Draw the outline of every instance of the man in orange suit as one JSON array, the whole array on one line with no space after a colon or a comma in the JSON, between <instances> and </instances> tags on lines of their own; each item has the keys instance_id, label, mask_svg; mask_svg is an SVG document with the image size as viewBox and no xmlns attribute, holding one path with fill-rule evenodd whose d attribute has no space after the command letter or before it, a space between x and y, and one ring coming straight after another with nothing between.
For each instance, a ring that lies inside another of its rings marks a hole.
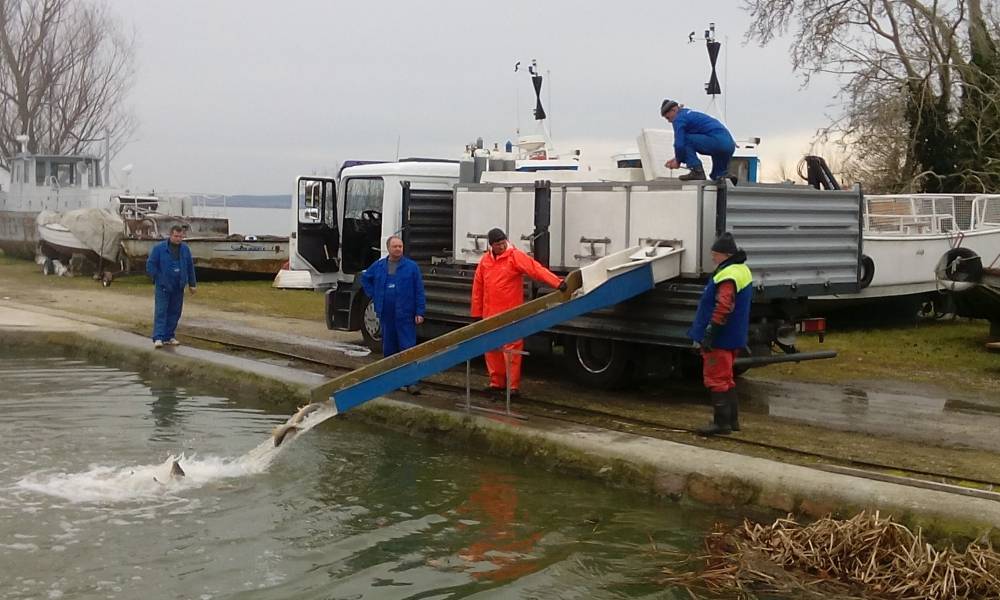
<instances>
[{"instance_id":1,"label":"man in orange suit","mask_svg":"<svg viewBox=\"0 0 1000 600\"><path fill-rule=\"evenodd\" d=\"M539 282L562 291L566 289L566 283L531 257L509 244L505 232L497 227L488 232L487 238L490 248L484 255L477 266L473 284L471 316L475 318L488 318L521 305L524 300L523 276L527 276ZM484 354L490 378L489 390L500 391L506 389L507 367L503 350L509 351L511 395L519 394L523 340L519 340Z\"/></svg>"}]
</instances>

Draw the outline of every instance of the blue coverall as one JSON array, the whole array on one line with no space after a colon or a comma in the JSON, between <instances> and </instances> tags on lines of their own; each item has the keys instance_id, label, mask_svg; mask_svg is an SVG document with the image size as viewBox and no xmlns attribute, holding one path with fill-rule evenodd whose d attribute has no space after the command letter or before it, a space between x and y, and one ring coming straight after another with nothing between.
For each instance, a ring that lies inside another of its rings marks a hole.
<instances>
[{"instance_id":1,"label":"blue coverall","mask_svg":"<svg viewBox=\"0 0 1000 600\"><path fill-rule=\"evenodd\" d=\"M673 122L675 158L690 169L702 168L702 163L697 154L712 156L712 170L708 178L714 180L727 175L729 163L735 151L735 141L726 127L719 121L709 115L685 108L680 108Z\"/></svg>"},{"instance_id":2,"label":"blue coverall","mask_svg":"<svg viewBox=\"0 0 1000 600\"><path fill-rule=\"evenodd\" d=\"M365 292L373 301L379 318L382 335L383 355L388 356L400 352L416 345L416 328L415 317L425 315L425 296L421 273L418 264L404 256L399 259L394 275L389 274L387 257L376 261L361 274L361 282Z\"/></svg>"},{"instance_id":3,"label":"blue coverall","mask_svg":"<svg viewBox=\"0 0 1000 600\"><path fill-rule=\"evenodd\" d=\"M185 284L195 289L196 281L192 255L187 245L182 243L179 246L178 258L174 257L169 247L169 240L165 240L154 246L147 260L146 268L148 275L154 280L155 292L154 325L152 339L166 342L174 338L182 310Z\"/></svg>"}]
</instances>

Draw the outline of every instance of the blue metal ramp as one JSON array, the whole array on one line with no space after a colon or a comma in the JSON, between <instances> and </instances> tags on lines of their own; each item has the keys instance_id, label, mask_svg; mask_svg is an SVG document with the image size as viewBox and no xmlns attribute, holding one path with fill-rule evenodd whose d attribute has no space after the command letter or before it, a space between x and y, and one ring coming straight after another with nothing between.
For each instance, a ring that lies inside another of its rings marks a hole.
<instances>
[{"instance_id":1,"label":"blue metal ramp","mask_svg":"<svg viewBox=\"0 0 1000 600\"><path fill-rule=\"evenodd\" d=\"M444 370L512 342L581 315L628 300L651 289L658 283L679 276L681 248L659 246L655 247L634 247L608 256L568 275L566 292L557 291L490 318L466 326L351 372L313 389L313 396L317 402L329 398L338 412L343 412L382 395Z\"/></svg>"}]
</instances>

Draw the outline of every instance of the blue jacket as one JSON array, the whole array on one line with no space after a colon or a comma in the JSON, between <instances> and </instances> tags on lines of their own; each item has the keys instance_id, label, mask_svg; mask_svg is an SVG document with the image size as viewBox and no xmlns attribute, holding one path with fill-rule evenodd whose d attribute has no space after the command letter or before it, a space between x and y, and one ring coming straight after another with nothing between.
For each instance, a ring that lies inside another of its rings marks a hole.
<instances>
[{"instance_id":1,"label":"blue jacket","mask_svg":"<svg viewBox=\"0 0 1000 600\"><path fill-rule=\"evenodd\" d=\"M396 288L395 309L395 317L400 320L412 322L415 316L424 316L426 307L424 287L419 266L412 260L404 256L400 260L395 273ZM365 292L374 302L376 312L380 319L384 319L383 308L384 291L388 274L388 258L384 257L371 265L361 274L361 282Z\"/></svg>"},{"instance_id":2,"label":"blue jacket","mask_svg":"<svg viewBox=\"0 0 1000 600\"><path fill-rule=\"evenodd\" d=\"M161 286L171 290L183 289L185 283L190 287L196 287L196 281L193 260L189 247L182 242L180 246L179 274L175 275L172 269L174 260L168 247L169 241L165 240L154 246L147 260L146 267L147 272L157 286Z\"/></svg>"},{"instance_id":3,"label":"blue jacket","mask_svg":"<svg viewBox=\"0 0 1000 600\"><path fill-rule=\"evenodd\" d=\"M675 156L680 157L687 155L682 149L687 145L686 135L691 134L696 134L717 136L732 139L730 132L720 121L709 115L686 108L680 108L673 122Z\"/></svg>"},{"instance_id":4,"label":"blue jacket","mask_svg":"<svg viewBox=\"0 0 1000 600\"><path fill-rule=\"evenodd\" d=\"M726 280L732 280L736 286L735 305L724 325L716 327L712 347L720 349L740 350L747 346L750 311L753 296L752 275L749 268L745 266L746 254L741 251L720 264L705 287L692 325L688 332L688 337L700 343L703 339L715 308L717 285Z\"/></svg>"}]
</instances>

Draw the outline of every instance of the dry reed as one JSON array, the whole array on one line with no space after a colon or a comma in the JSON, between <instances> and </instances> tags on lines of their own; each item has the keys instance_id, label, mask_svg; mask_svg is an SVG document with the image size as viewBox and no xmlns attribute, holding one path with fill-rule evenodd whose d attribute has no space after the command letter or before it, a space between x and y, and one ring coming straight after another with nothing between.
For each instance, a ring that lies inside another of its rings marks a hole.
<instances>
[{"instance_id":1,"label":"dry reed","mask_svg":"<svg viewBox=\"0 0 1000 600\"><path fill-rule=\"evenodd\" d=\"M962 553L951 547L939 551L925 541L919 529L914 533L904 526L874 513L863 512L848 520L825 518L804 526L789 518L782 518L767 526L745 520L741 526L727 532L718 527L705 538L706 554L688 559L665 569L665 582L716 594L724 593L750 599L757 593L797 592L799 596L832 597L856 593L863 597L889 600L1000 599L1000 554L987 545L972 543ZM689 569L693 561L701 563L701 569Z\"/></svg>"}]
</instances>

